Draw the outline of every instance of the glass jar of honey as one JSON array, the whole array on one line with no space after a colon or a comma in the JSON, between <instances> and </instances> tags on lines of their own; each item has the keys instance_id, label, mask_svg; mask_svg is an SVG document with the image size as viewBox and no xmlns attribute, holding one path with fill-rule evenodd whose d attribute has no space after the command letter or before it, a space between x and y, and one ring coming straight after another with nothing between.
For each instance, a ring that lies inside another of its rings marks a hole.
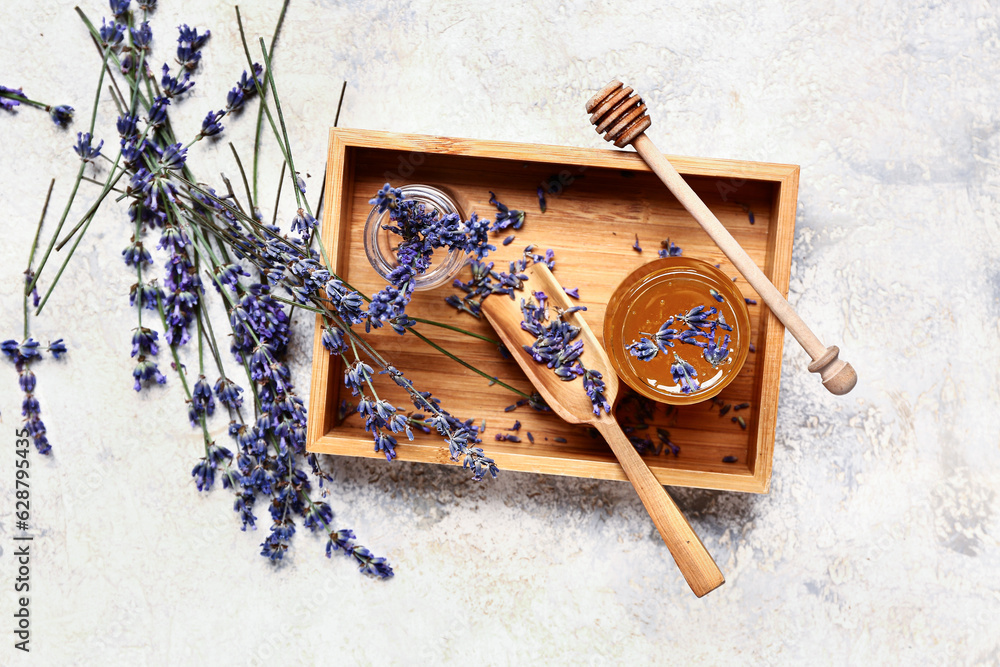
<instances>
[{"instance_id":1,"label":"glass jar of honey","mask_svg":"<svg viewBox=\"0 0 1000 667\"><path fill-rule=\"evenodd\" d=\"M729 278L719 269L703 261L685 257L668 257L645 264L634 271L620 284L611 298L604 321L604 344L612 363L621 379L638 393L657 401L677 405L694 403L714 397L736 377L746 360L750 341L750 320L744 297Z\"/></svg>"}]
</instances>

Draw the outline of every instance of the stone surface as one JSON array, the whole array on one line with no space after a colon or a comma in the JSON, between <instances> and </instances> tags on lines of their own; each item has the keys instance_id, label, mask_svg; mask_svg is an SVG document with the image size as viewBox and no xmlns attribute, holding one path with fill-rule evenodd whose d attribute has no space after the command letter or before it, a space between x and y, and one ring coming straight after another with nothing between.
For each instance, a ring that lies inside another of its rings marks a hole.
<instances>
[{"instance_id":1,"label":"stone surface","mask_svg":"<svg viewBox=\"0 0 1000 667\"><path fill-rule=\"evenodd\" d=\"M478 485L456 468L329 458L335 476L330 498L339 525L354 528L363 544L390 558L398 576L384 583L359 576L346 558L325 559L320 539L299 533L290 559L276 569L256 555L265 532L240 533L227 491L198 494L189 473L202 451L199 434L188 427L179 383L137 395L131 390L129 275L119 256L130 234L124 206L110 201L98 215L32 332L41 339L65 337L69 358L37 364L38 393L55 454L31 459L31 656L39 664L542 664L673 663L748 664L996 664L1000 661L998 557L1000 330L1000 104L997 12L992 3L864 2L646 2L628 10L593 2L459 3L293 1L274 57L293 147L315 199L341 80L348 80L342 126L586 146L601 146L582 109L590 94L618 75L642 92L655 122L649 134L669 153L802 164L790 299L823 338L838 342L862 379L849 397L832 397L804 369L808 358L789 337L786 343L772 490L766 497L682 489L673 493L728 577L726 586L699 601L690 594L631 489L623 484L510 473ZM78 109L71 131L59 131L39 112L0 113L0 208L4 213L0 269L0 338L21 336L20 276L50 177L57 179L45 235L58 220L77 167L70 147L89 119L98 73L98 56L69 5L22 3L7 7L2 84ZM196 88L174 113L179 136L194 136L206 111L219 107L244 63L231 5L216 1L163 3L153 18L155 64L172 58L174 27L183 22L213 29ZM0 470L0 663L25 665L29 657L14 650L14 444L20 401L13 369L4 362ZM237 175L225 141L190 150L199 173ZM308 391L311 317L296 320L293 367L301 393ZM255 0L242 7L250 33L268 35L278 13L273 4ZM254 114L232 121L226 137L249 157ZM115 144L114 108L106 94L97 108L97 135ZM86 182L67 220L74 224L95 194ZM275 187L277 154L269 148L261 182ZM80 5L97 23L107 5L88 0Z\"/></svg>"}]
</instances>

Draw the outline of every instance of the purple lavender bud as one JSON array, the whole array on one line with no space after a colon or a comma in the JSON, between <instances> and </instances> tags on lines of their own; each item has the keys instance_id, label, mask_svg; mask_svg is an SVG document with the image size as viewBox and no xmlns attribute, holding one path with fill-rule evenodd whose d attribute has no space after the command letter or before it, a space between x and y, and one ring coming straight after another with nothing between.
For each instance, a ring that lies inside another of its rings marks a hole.
<instances>
[{"instance_id":1,"label":"purple lavender bud","mask_svg":"<svg viewBox=\"0 0 1000 667\"><path fill-rule=\"evenodd\" d=\"M242 396L243 388L227 378L220 377L214 385L214 391L219 403L231 409L237 409L242 406L243 401Z\"/></svg>"},{"instance_id":2,"label":"purple lavender bud","mask_svg":"<svg viewBox=\"0 0 1000 667\"><path fill-rule=\"evenodd\" d=\"M200 50L211 35L210 31L206 30L204 33L199 35L196 29L189 28L187 25L179 26L179 32L177 52L177 62L187 69L192 70L196 68L201 58Z\"/></svg>"},{"instance_id":3,"label":"purple lavender bud","mask_svg":"<svg viewBox=\"0 0 1000 667\"><path fill-rule=\"evenodd\" d=\"M133 332L131 357L142 356L156 356L158 353L158 347L157 343L158 335L156 331L143 327L138 327Z\"/></svg>"},{"instance_id":4,"label":"purple lavender bud","mask_svg":"<svg viewBox=\"0 0 1000 667\"><path fill-rule=\"evenodd\" d=\"M144 22L137 28L131 28L129 29L134 47L140 50L147 50L152 38L152 32L148 22Z\"/></svg>"},{"instance_id":5,"label":"purple lavender bud","mask_svg":"<svg viewBox=\"0 0 1000 667\"><path fill-rule=\"evenodd\" d=\"M113 20L109 23L102 17L102 26L99 31L103 45L117 51L120 46L124 36L125 26Z\"/></svg>"},{"instance_id":6,"label":"purple lavender bud","mask_svg":"<svg viewBox=\"0 0 1000 667\"><path fill-rule=\"evenodd\" d=\"M50 342L48 349L51 354L58 360L61 356L67 353L67 349L62 338L61 338L54 341Z\"/></svg>"},{"instance_id":7,"label":"purple lavender bud","mask_svg":"<svg viewBox=\"0 0 1000 667\"><path fill-rule=\"evenodd\" d=\"M26 368L19 372L19 385L23 393L30 393L34 391L36 384L36 376L30 369Z\"/></svg>"},{"instance_id":8,"label":"purple lavender bud","mask_svg":"<svg viewBox=\"0 0 1000 667\"><path fill-rule=\"evenodd\" d=\"M101 149L105 143L102 139L98 146L92 147L92 137L90 133L78 133L78 140L74 148L75 151L84 162L90 162L97 158L100 154Z\"/></svg>"},{"instance_id":9,"label":"purple lavender bud","mask_svg":"<svg viewBox=\"0 0 1000 667\"><path fill-rule=\"evenodd\" d=\"M15 107L20 106L20 101L12 98L0 97L0 109L8 111L13 111ZM22 89L15 89L0 85L0 92L12 93L14 94L23 96Z\"/></svg>"},{"instance_id":10,"label":"purple lavender bud","mask_svg":"<svg viewBox=\"0 0 1000 667\"><path fill-rule=\"evenodd\" d=\"M158 128L163 126L167 119L167 108L170 104L170 99L166 97L162 96L156 98L148 111L147 122L152 128Z\"/></svg>"},{"instance_id":11,"label":"purple lavender bud","mask_svg":"<svg viewBox=\"0 0 1000 667\"><path fill-rule=\"evenodd\" d=\"M189 72L183 72L183 79L171 76L169 65L164 64L162 68L161 88L165 96L170 97L175 97L189 90L194 84Z\"/></svg>"},{"instance_id":12,"label":"purple lavender bud","mask_svg":"<svg viewBox=\"0 0 1000 667\"><path fill-rule=\"evenodd\" d=\"M161 167L172 170L181 170L185 164L187 149L183 147L181 143L177 143L168 146L162 150L159 160Z\"/></svg>"},{"instance_id":13,"label":"purple lavender bud","mask_svg":"<svg viewBox=\"0 0 1000 667\"><path fill-rule=\"evenodd\" d=\"M658 346L649 339L644 337L638 341L634 341L625 348L631 355L637 358L641 361L650 361L658 354Z\"/></svg>"},{"instance_id":14,"label":"purple lavender bud","mask_svg":"<svg viewBox=\"0 0 1000 667\"><path fill-rule=\"evenodd\" d=\"M110 7L111 11L115 18L120 19L124 18L130 6L130 0L109 0Z\"/></svg>"},{"instance_id":15,"label":"purple lavender bud","mask_svg":"<svg viewBox=\"0 0 1000 667\"><path fill-rule=\"evenodd\" d=\"M143 383L147 383L152 380L159 384L165 384L166 378L159 370L156 363L146 359L143 355L139 355L137 362L138 362L133 372L133 376L135 380L134 388L137 392L142 389Z\"/></svg>"},{"instance_id":16,"label":"purple lavender bud","mask_svg":"<svg viewBox=\"0 0 1000 667\"><path fill-rule=\"evenodd\" d=\"M224 110L216 112L210 111L203 120L200 135L204 137L214 136L220 133L224 130L224 126L219 122L225 114Z\"/></svg>"},{"instance_id":17,"label":"purple lavender bud","mask_svg":"<svg viewBox=\"0 0 1000 667\"><path fill-rule=\"evenodd\" d=\"M134 115L119 116L117 123L117 128L119 133L123 140L133 136L137 133L137 125L138 117Z\"/></svg>"},{"instance_id":18,"label":"purple lavender bud","mask_svg":"<svg viewBox=\"0 0 1000 667\"><path fill-rule=\"evenodd\" d=\"M64 127L70 123L73 117L74 109L67 105L60 105L50 109L50 115L53 121L57 126Z\"/></svg>"},{"instance_id":19,"label":"purple lavender bud","mask_svg":"<svg viewBox=\"0 0 1000 667\"><path fill-rule=\"evenodd\" d=\"M697 374L696 370L688 363L681 358L674 352L675 363L671 365L671 372L674 382L679 385L682 393L688 394L699 389L700 385L696 378Z\"/></svg>"},{"instance_id":20,"label":"purple lavender bud","mask_svg":"<svg viewBox=\"0 0 1000 667\"><path fill-rule=\"evenodd\" d=\"M316 219L310 214L299 208L296 215L293 219L291 225L291 232L301 232L303 235L311 231L318 223Z\"/></svg>"}]
</instances>

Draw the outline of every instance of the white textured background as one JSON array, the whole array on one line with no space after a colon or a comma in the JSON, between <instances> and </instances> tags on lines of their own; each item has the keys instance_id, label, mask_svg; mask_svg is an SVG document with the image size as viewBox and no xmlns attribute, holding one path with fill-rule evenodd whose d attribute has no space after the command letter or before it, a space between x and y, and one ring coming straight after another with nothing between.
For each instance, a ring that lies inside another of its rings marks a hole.
<instances>
[{"instance_id":1,"label":"white textured background","mask_svg":"<svg viewBox=\"0 0 1000 667\"><path fill-rule=\"evenodd\" d=\"M55 452L50 460L32 454L32 654L13 651L13 447L21 400L10 363L0 370L0 664L39 664L413 664L428 663L993 664L1000 662L998 520L1000 452L1000 237L995 209L1000 202L1000 61L996 2L848 1L644 2L630 9L594 2L295 2L290 9L274 62L295 151L316 200L340 81L348 79L342 126L600 147L581 107L591 93L617 75L638 89L651 106L653 140L669 153L802 164L790 299L823 339L839 343L862 377L849 397L832 397L804 369L808 358L787 338L772 488L768 497L679 489L675 495L727 575L727 585L699 601L690 594L631 489L625 484L506 473L496 482L473 483L459 469L331 458L337 524L355 529L362 543L390 558L398 576L387 582L365 579L342 557L326 560L319 540L300 532L290 558L278 569L256 556L266 531L240 533L227 491L198 494L189 473L201 453L200 436L188 427L178 382L138 396L131 390L129 274L119 255L130 234L122 206L112 204L97 218L32 333L42 339L65 337L69 358L37 364L38 394ZM70 131L59 131L38 111L0 114L0 338L20 337L20 276L49 178L57 178L48 231L57 219L77 166L70 148L90 113L99 62L81 23L67 3L6 3L0 81L43 100L74 105L79 115ZM196 88L173 113L181 136L192 136L209 108L219 108L243 64L231 5L217 1L161 3L154 19L154 63L173 58L175 27L181 22L213 29ZM225 145L192 148L190 162L200 174L236 173ZM311 319L298 316L295 341L297 387L307 393ZM274 3L249 2L243 10L251 33L268 35L278 13ZM114 108L106 98L98 109L98 136L115 143ZM228 136L248 156L252 114L231 123ZM95 191L86 183L69 221L77 220ZM106 4L85 0L82 7L98 23Z\"/></svg>"}]
</instances>

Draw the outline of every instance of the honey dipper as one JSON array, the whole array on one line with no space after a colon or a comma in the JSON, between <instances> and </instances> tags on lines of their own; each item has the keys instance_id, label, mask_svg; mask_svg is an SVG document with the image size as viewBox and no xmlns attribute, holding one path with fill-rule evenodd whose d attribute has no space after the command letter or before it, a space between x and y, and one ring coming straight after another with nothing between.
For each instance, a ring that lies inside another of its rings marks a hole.
<instances>
[{"instance_id":1,"label":"honey dipper","mask_svg":"<svg viewBox=\"0 0 1000 667\"><path fill-rule=\"evenodd\" d=\"M614 79L587 102L586 109L598 133L604 133L604 139L621 148L630 143L681 204L696 220L761 297L771 310L812 358L807 370L820 374L824 386L833 394L840 395L848 393L856 385L857 375L853 367L839 358L839 348L835 346L826 347L811 330L717 218L653 143L644 132L652 125L641 98L633 94L633 89Z\"/></svg>"}]
</instances>

